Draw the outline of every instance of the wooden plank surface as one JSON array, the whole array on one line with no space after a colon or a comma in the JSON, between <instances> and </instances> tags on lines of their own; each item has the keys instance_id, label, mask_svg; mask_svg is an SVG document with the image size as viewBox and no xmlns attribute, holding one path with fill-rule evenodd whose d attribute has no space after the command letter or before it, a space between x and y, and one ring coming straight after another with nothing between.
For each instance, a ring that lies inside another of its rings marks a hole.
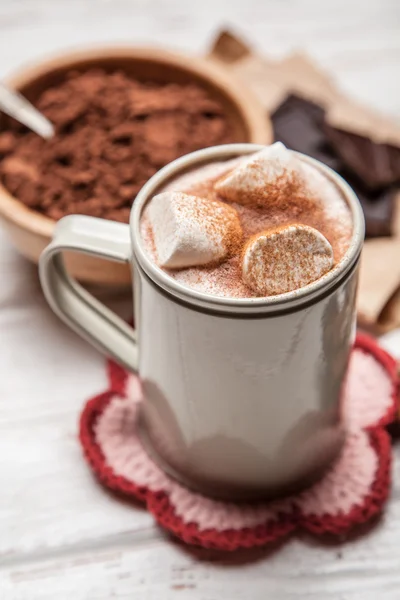
<instances>
[{"instance_id":1,"label":"wooden plank surface","mask_svg":"<svg viewBox=\"0 0 400 600\"><path fill-rule=\"evenodd\" d=\"M78 415L84 399L103 389L105 382L103 359L55 319L41 297L35 270L16 255L0 229L0 600L107 600L111 598L229 600L272 598L276 600L363 600L400 599L400 450L395 448L394 485L388 508L380 523L364 536L342 545L322 545L309 538L296 538L278 548L229 556L185 548L160 532L146 512L116 500L96 485L82 460L76 437ZM400 53L400 6L398 0L344 1L284 0L205 0L196 4L182 0L3 0L0 4L0 77L24 63L63 48L107 42L159 43L196 52L204 51L220 25L232 25L263 51L277 57L300 46L335 73L342 87L357 97L400 118L400 89L397 78ZM400 335L397 331L386 338L387 346L400 357Z\"/></svg>"}]
</instances>

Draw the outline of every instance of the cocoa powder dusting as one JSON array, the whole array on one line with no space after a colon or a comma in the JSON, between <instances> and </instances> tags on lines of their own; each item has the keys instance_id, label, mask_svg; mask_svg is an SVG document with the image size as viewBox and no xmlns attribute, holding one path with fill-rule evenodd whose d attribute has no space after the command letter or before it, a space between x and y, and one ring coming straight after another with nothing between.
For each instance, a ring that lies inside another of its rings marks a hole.
<instances>
[{"instance_id":1,"label":"cocoa powder dusting","mask_svg":"<svg viewBox=\"0 0 400 600\"><path fill-rule=\"evenodd\" d=\"M217 245L221 243L224 248L224 255L230 257L235 253L240 251L242 243L242 232L240 222L237 213L234 208L223 202L217 199L208 199L205 203L202 197L193 197L193 201L188 208L184 202L176 209L181 213L183 224L185 221L189 223L196 222L200 224L209 238ZM217 264L221 263L220 259Z\"/></svg>"},{"instance_id":2,"label":"cocoa powder dusting","mask_svg":"<svg viewBox=\"0 0 400 600\"><path fill-rule=\"evenodd\" d=\"M250 238L243 249L242 260L242 277L255 294L266 296L279 294L298 289L318 279L332 268L333 260L332 248L328 241L316 229L296 223L296 225L282 226L259 233Z\"/></svg>"},{"instance_id":3,"label":"cocoa powder dusting","mask_svg":"<svg viewBox=\"0 0 400 600\"><path fill-rule=\"evenodd\" d=\"M72 212L128 222L130 209L136 195L146 181L161 167L180 156L201 148L235 141L233 130L221 104L197 84L165 84L137 81L120 71L108 73L100 69L93 69L84 73L70 72L62 83L44 91L35 104L55 124L56 136L50 140L43 140L13 120L8 121L8 129L0 134L0 180L7 189L27 206L56 220Z\"/></svg>"}]
</instances>

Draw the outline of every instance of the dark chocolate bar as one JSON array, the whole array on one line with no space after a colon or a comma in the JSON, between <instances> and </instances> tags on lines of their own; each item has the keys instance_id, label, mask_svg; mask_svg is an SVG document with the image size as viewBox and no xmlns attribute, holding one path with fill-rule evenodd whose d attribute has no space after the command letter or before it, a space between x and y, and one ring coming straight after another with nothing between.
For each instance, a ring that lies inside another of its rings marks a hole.
<instances>
[{"instance_id":1,"label":"dark chocolate bar","mask_svg":"<svg viewBox=\"0 0 400 600\"><path fill-rule=\"evenodd\" d=\"M378 144L367 138L358 134L347 131L325 124L325 133L335 151L341 158L345 165L359 177L363 182L367 186L373 190L378 189L392 185L400 181L400 148L386 144Z\"/></svg>"},{"instance_id":2,"label":"dark chocolate bar","mask_svg":"<svg viewBox=\"0 0 400 600\"><path fill-rule=\"evenodd\" d=\"M322 162L337 171L341 167L341 162L333 151L324 131L324 120L325 112L323 108L312 102L291 94L286 99L271 116L275 135L275 140L283 143L290 149L301 152Z\"/></svg>"},{"instance_id":3,"label":"dark chocolate bar","mask_svg":"<svg viewBox=\"0 0 400 600\"><path fill-rule=\"evenodd\" d=\"M366 237L378 237L389 236L393 234L393 219L396 200L396 190L393 188L389 188L376 192L372 192L364 188L357 179L345 171L340 173L349 184L354 191L360 201L364 214L366 230Z\"/></svg>"},{"instance_id":4,"label":"dark chocolate bar","mask_svg":"<svg viewBox=\"0 0 400 600\"><path fill-rule=\"evenodd\" d=\"M343 158L348 151L338 151L339 137L336 137L336 144L332 143L331 136L328 137L328 128L325 122L325 112L323 108L314 103L291 94L286 99L271 116L276 141L281 141L290 149L303 153L316 159L330 167L343 176L354 190L359 199L364 211L367 237L373 237L388 236L392 234L392 228L396 191L392 186L372 191L370 185L371 178L367 181L357 176L362 169L353 169L354 159L351 165ZM354 134L344 132L343 144ZM362 143L356 147L361 151ZM364 147L368 149L368 143Z\"/></svg>"}]
</instances>

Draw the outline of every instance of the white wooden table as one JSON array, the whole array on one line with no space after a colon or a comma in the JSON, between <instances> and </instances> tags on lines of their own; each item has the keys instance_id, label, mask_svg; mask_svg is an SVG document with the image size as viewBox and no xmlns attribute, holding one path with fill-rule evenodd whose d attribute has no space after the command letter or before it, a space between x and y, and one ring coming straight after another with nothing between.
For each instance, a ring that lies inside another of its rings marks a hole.
<instances>
[{"instance_id":1,"label":"white wooden table","mask_svg":"<svg viewBox=\"0 0 400 600\"><path fill-rule=\"evenodd\" d=\"M105 388L104 359L58 322L45 305L38 286L35 269L17 256L0 230L0 600L108 600L112 598L150 600L177 598L184 600L296 599L327 600L394 600L400 598L400 449L395 450L394 481L391 499L381 523L368 534L341 547L321 545L315 541L296 537L276 550L225 556L187 548L164 535L146 512L114 499L96 484L82 459L76 436L78 415L84 399ZM184 0L0 0L0 77L28 60L45 56L48 52L82 44L113 42L157 43L203 52L219 26L230 24L265 51L276 56L301 46L337 75L341 85L352 94L394 115L400 115L399 61L400 57L400 4L398 0L333 0L325 3L318 0L204 0L194 3ZM384 342L400 357L400 332L392 333Z\"/></svg>"}]
</instances>

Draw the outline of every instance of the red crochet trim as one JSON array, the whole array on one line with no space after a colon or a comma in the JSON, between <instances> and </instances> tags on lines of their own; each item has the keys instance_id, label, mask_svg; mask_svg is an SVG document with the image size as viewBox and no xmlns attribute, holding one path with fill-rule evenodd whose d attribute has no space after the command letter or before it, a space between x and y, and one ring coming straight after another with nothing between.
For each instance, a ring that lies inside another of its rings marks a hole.
<instances>
[{"instance_id":1,"label":"red crochet trim","mask_svg":"<svg viewBox=\"0 0 400 600\"><path fill-rule=\"evenodd\" d=\"M80 417L79 430L79 437L84 453L84 455L101 484L114 492L132 497L133 496L140 501L145 502L149 493L147 489L137 485L133 482L121 476L116 475L106 462L100 447L97 443L95 438L94 429L95 424L99 416L104 410L115 394L115 390L111 390L98 395L88 401Z\"/></svg>"},{"instance_id":2,"label":"red crochet trim","mask_svg":"<svg viewBox=\"0 0 400 600\"><path fill-rule=\"evenodd\" d=\"M154 492L122 476L117 475L107 463L95 436L94 428L99 417L116 394L124 396L128 374L124 369L112 361L108 362L108 371L110 382L110 389L90 400L86 405L81 415L79 435L85 457L101 484L117 493L144 502L159 524L188 544L200 545L204 547L230 551L242 548L261 546L285 537L299 527L318 535L330 533L337 535L345 534L356 525L360 525L370 520L380 512L388 497L390 485L391 451L390 437L383 427L393 422L396 413L398 382L396 363L392 357L379 347L373 339L364 334L358 334L355 347L374 356L386 371L394 385L393 402L385 415L375 424L367 429L370 443L379 459L377 470L370 492L361 506L354 506L348 514L318 516L310 514L305 515L295 511L290 514L280 514L276 520L264 524L238 530L233 529L218 531L214 529L200 530L196 523L186 523L176 513L167 493L160 491Z\"/></svg>"},{"instance_id":3,"label":"red crochet trim","mask_svg":"<svg viewBox=\"0 0 400 600\"><path fill-rule=\"evenodd\" d=\"M388 497L390 486L390 471L392 459L390 438L387 432L383 429L373 429L369 434L369 439L372 446L379 457L378 467L375 479L370 492L366 498L362 506L356 506L347 514L342 514L337 516L325 515L323 517L312 515L299 515L299 525L315 534L321 535L328 533L339 535L348 532L355 524L362 525L380 513Z\"/></svg>"},{"instance_id":4,"label":"red crochet trim","mask_svg":"<svg viewBox=\"0 0 400 600\"><path fill-rule=\"evenodd\" d=\"M150 495L147 504L147 508L154 516L159 524L188 544L199 545L208 548L231 551L241 548L250 548L264 545L284 538L296 528L296 520L291 516L282 514L279 521L250 528L244 528L240 530L231 530L218 531L214 529L200 530L196 523L186 523L177 515L167 496L164 492L158 492Z\"/></svg>"},{"instance_id":5,"label":"red crochet trim","mask_svg":"<svg viewBox=\"0 0 400 600\"><path fill-rule=\"evenodd\" d=\"M369 430L384 427L392 423L396 419L398 410L398 400L400 388L400 383L398 375L398 368L396 360L382 348L378 344L374 338L362 332L358 332L354 347L372 355L382 366L386 371L393 382L396 382L394 389L393 402L388 411L375 425L368 428Z\"/></svg>"}]
</instances>

